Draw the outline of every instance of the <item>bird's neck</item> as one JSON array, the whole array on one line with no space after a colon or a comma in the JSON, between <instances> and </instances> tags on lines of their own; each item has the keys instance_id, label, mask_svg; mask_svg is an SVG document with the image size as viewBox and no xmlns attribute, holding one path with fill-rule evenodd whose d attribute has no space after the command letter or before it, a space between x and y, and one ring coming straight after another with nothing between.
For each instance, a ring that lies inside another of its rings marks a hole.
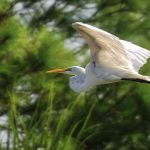
<instances>
[{"instance_id":1,"label":"bird's neck","mask_svg":"<svg viewBox=\"0 0 150 150\"><path fill-rule=\"evenodd\" d=\"M71 89L76 92L80 92L84 91L84 87L85 89L84 85L86 77L86 70L84 68L80 68L78 71L77 69L75 73L74 71L75 76L70 77L69 84Z\"/></svg>"},{"instance_id":2,"label":"bird's neck","mask_svg":"<svg viewBox=\"0 0 150 150\"><path fill-rule=\"evenodd\" d=\"M96 82L97 82L95 77L93 73L92 75L92 70L90 70L91 65L89 65L91 64L87 65L86 69L78 74L70 78L70 85L71 89L75 91L76 92L82 92L89 91L95 84L96 86Z\"/></svg>"}]
</instances>

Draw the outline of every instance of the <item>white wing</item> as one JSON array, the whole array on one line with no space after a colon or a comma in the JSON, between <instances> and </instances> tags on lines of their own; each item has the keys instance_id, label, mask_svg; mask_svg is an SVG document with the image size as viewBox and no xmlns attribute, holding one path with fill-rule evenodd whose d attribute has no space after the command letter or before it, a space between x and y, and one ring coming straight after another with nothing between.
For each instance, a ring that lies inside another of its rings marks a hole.
<instances>
[{"instance_id":1,"label":"white wing","mask_svg":"<svg viewBox=\"0 0 150 150\"><path fill-rule=\"evenodd\" d=\"M134 71L139 71L139 70L147 61L147 60L150 56L150 51L148 51L148 50L136 45L132 43L127 41L121 40L121 42L123 45L128 55L132 61L134 69L136 70Z\"/></svg>"},{"instance_id":2,"label":"white wing","mask_svg":"<svg viewBox=\"0 0 150 150\"><path fill-rule=\"evenodd\" d=\"M86 41L90 48L91 54L91 60L95 62L97 70L96 72L99 73L99 68L103 69L106 72L110 71L110 74L116 74L122 77L124 76L128 76L132 75L133 72L137 72L141 66L145 63L146 63L146 59L150 56L149 52L144 49L129 42L128 42L121 40L117 37L107 32L89 25L82 23L78 22L73 24L73 26L83 37Z\"/></svg>"}]
</instances>

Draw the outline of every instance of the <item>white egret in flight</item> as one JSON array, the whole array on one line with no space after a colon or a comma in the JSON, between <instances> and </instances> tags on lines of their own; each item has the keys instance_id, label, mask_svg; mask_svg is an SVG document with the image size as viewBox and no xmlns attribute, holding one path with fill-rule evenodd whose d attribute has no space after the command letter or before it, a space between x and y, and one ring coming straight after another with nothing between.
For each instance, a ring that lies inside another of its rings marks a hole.
<instances>
[{"instance_id":1,"label":"white egret in flight","mask_svg":"<svg viewBox=\"0 0 150 150\"><path fill-rule=\"evenodd\" d=\"M70 87L73 91L78 92L84 92L89 90L93 87L97 85L107 84L124 80L134 81L146 83L150 83L150 77L142 75L138 73L139 69L145 64L147 60L150 56L150 51L147 50L130 42L123 40L122 40L115 36L107 32L97 28L90 25L79 22L76 22L71 25L81 34L81 36L84 38L88 45L90 49L91 59L89 63L87 64L85 68L84 68L77 66L73 66L69 68L65 69L60 69L50 70L47 72L51 73L55 73L53 72L68 74L73 75L70 79L69 81Z\"/></svg>"}]
</instances>

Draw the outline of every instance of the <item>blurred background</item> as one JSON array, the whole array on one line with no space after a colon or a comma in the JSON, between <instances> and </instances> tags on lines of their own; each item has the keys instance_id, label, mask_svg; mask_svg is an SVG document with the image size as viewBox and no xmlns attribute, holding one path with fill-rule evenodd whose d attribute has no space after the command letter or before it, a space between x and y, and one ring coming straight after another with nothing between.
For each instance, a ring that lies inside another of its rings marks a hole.
<instances>
[{"instance_id":1,"label":"blurred background","mask_svg":"<svg viewBox=\"0 0 150 150\"><path fill-rule=\"evenodd\" d=\"M140 1L134 0L82 0L78 1L74 0L1 0L0 3L0 149L15 150L146 150L150 149L150 85L145 84L125 82L99 86L87 93L83 94L74 93L69 87L68 82L68 76L52 74L46 74L47 70L55 68L62 68L77 65L85 67L85 65L89 60L89 51L87 45L81 37L71 26L72 22L80 21L98 27L114 34L125 40L128 40L145 48L150 49L150 0L144 0ZM141 73L146 75L150 75L150 61L142 68Z\"/></svg>"}]
</instances>

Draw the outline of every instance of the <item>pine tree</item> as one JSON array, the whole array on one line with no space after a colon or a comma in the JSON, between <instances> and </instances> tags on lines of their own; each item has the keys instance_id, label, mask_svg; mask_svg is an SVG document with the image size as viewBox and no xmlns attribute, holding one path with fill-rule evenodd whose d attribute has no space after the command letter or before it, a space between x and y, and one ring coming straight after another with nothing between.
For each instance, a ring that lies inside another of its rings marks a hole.
<instances>
[{"instance_id":1,"label":"pine tree","mask_svg":"<svg viewBox=\"0 0 150 150\"><path fill-rule=\"evenodd\" d=\"M14 149L35 149L39 148L52 149L76 150L91 149L97 150L101 149L106 150L121 149L119 150L137 149L146 150L150 148L149 139L150 121L149 116L150 116L149 85L125 82L109 85L99 86L84 95L78 95L70 90L68 84L68 77L61 75L49 75L45 72L50 69L75 65L85 65L90 59L85 54L88 48L84 42L77 50L73 51L65 47L66 39L73 43L79 39L76 32L71 28L71 22L80 21L94 25L115 34L121 38L131 41L146 48L150 48L149 41L149 9L150 3L148 0L144 1L127 0L127 1L118 0L110 1L97 1L83 0L79 1L61 0L57 0L50 4L44 0L17 0L11 1L1 0L0 3L0 101L0 116L6 115L8 118L8 125L4 126L0 124L0 129L8 132L8 137L12 138L10 134L14 134L13 143ZM145 74L150 75L148 62L141 71ZM76 61L78 56L84 56L85 59L83 63ZM6 146L8 150L11 144L7 141ZM5 146L1 143L1 150ZM23 140L19 137L23 135Z\"/></svg>"}]
</instances>

